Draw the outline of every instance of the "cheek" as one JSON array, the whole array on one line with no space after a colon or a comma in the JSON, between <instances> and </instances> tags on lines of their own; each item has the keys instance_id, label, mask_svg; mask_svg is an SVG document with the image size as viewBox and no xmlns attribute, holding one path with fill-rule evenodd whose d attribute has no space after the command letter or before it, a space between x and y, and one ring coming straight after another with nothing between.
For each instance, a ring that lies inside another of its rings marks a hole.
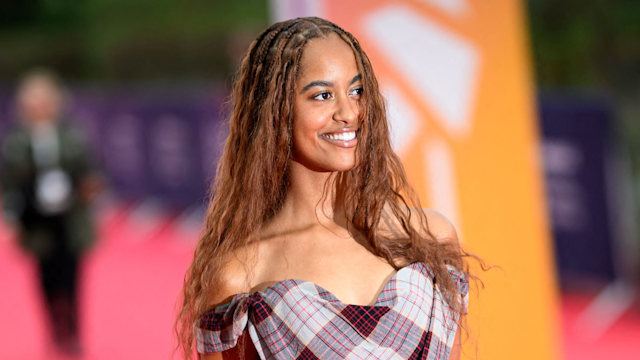
<instances>
[{"instance_id":1,"label":"cheek","mask_svg":"<svg viewBox=\"0 0 640 360\"><path fill-rule=\"evenodd\" d=\"M317 135L316 133L320 132L324 127L326 125L326 121L323 115L319 112L308 109L304 112L298 112L299 116L294 117L294 134L298 134L300 136L308 137Z\"/></svg>"},{"instance_id":2,"label":"cheek","mask_svg":"<svg viewBox=\"0 0 640 360\"><path fill-rule=\"evenodd\" d=\"M309 126L312 124L302 121L297 122L299 123L294 123L293 134L293 142L294 150L300 150L314 146L316 141L317 133L313 126Z\"/></svg>"}]
</instances>

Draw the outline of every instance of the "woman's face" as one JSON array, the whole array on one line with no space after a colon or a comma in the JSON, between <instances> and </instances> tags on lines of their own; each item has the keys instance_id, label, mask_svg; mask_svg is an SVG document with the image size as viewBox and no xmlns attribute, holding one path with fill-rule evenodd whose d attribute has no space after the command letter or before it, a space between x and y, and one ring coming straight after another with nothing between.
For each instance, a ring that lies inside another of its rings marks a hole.
<instances>
[{"instance_id":1,"label":"woman's face","mask_svg":"<svg viewBox=\"0 0 640 360\"><path fill-rule=\"evenodd\" d=\"M350 47L333 32L327 38L315 38L306 45L301 59L300 70L296 83L293 114L293 160L314 171L345 171L354 167L356 163L355 151L358 140L360 101L362 91L361 74L359 74L354 55Z\"/></svg>"}]
</instances>

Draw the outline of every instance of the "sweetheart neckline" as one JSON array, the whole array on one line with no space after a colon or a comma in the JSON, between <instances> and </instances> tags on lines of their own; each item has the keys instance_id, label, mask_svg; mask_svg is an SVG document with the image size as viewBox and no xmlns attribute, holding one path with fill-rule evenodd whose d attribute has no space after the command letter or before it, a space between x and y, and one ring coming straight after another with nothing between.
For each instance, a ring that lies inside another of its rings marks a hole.
<instances>
[{"instance_id":1,"label":"sweetheart neckline","mask_svg":"<svg viewBox=\"0 0 640 360\"><path fill-rule=\"evenodd\" d=\"M399 269L390 276L386 281L381 291L378 292L376 299L373 305L362 305L346 303L342 301L331 291L312 281L292 278L285 279L277 281L261 290L240 293L233 295L231 301L208 310L210 311L237 302L239 298L258 295L262 296L270 291L275 291L275 288L283 286L288 283L293 283L297 285L304 284L314 285L319 290L319 294L322 298L322 293L325 293L331 299L325 299L346 306L371 307L375 307L380 306L381 298L394 279L396 279L401 271L406 271L406 269L411 269L421 265L428 272L429 267L426 263L420 262L409 264Z\"/></svg>"}]
</instances>

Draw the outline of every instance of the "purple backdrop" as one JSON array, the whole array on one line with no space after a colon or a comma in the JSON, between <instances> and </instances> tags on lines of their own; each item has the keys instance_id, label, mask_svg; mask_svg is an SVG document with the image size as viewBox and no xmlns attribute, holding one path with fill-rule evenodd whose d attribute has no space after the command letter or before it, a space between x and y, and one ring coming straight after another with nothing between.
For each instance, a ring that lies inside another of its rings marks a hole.
<instances>
[{"instance_id":1,"label":"purple backdrop","mask_svg":"<svg viewBox=\"0 0 640 360\"><path fill-rule=\"evenodd\" d=\"M613 249L614 239L611 221L612 216L607 181L611 174L607 175L613 147L612 129L614 121L611 107L603 99L563 96L542 96L539 109L543 134L543 143L547 196L550 216L555 243L555 253L562 286L570 287L577 279L594 277L609 281L617 276L614 264Z\"/></svg>"},{"instance_id":2,"label":"purple backdrop","mask_svg":"<svg viewBox=\"0 0 640 360\"><path fill-rule=\"evenodd\" d=\"M117 194L126 199L137 200L153 198L165 205L178 209L204 203L209 183L215 173L215 165L226 133L221 109L223 97L219 91L190 88L184 89L159 90L155 87L152 91L140 89L94 90L90 89L74 89L68 113L70 119L84 129L91 142L97 162L109 181L110 188ZM15 116L11 91L0 89L0 139Z\"/></svg>"}]
</instances>

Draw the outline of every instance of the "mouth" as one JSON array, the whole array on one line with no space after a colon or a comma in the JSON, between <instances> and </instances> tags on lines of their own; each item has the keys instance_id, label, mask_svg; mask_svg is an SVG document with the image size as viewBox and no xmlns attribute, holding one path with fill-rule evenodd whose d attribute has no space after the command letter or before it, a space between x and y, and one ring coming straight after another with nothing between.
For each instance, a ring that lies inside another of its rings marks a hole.
<instances>
[{"instance_id":1,"label":"mouth","mask_svg":"<svg viewBox=\"0 0 640 360\"><path fill-rule=\"evenodd\" d=\"M357 136L358 130L352 130L348 131L343 131L321 134L319 137L331 143L340 147L346 148L350 148L356 146L357 142Z\"/></svg>"}]
</instances>

